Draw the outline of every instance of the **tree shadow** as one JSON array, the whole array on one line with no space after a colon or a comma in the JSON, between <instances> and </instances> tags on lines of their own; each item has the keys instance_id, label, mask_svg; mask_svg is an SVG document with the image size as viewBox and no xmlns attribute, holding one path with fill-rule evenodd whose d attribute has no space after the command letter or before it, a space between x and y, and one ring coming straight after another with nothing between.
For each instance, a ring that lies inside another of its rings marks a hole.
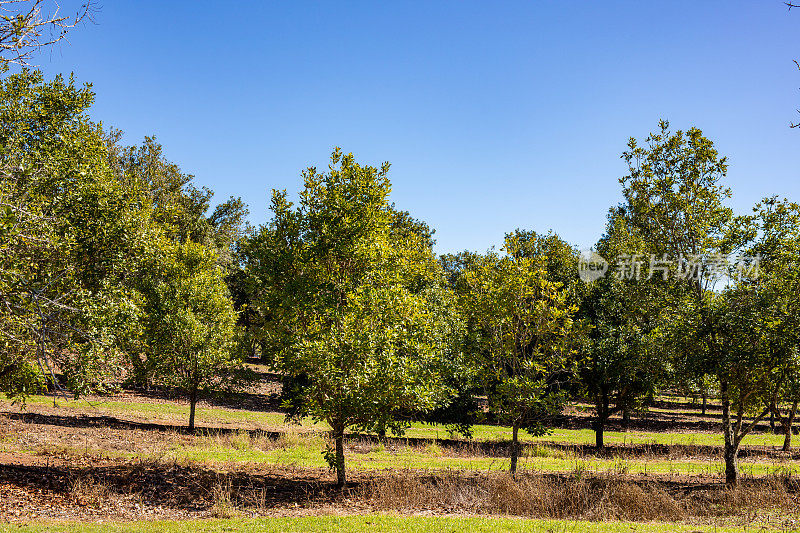
<instances>
[{"instance_id":1,"label":"tree shadow","mask_svg":"<svg viewBox=\"0 0 800 533\"><path fill-rule=\"evenodd\" d=\"M220 490L224 490L233 504L256 507L270 507L292 503L315 503L333 501L341 496L341 491L336 491L334 481L322 479L313 473L306 474L295 472L262 473L240 472L221 473L198 466L185 466L174 464L129 463L121 465L85 467L61 466L0 465L0 481L33 491L48 491L68 495L73 489L76 479L89 480L108 489L111 494L124 495L137 495L149 505L192 511L206 510L212 506ZM359 486L356 482L350 485L351 489Z\"/></svg>"}]
</instances>

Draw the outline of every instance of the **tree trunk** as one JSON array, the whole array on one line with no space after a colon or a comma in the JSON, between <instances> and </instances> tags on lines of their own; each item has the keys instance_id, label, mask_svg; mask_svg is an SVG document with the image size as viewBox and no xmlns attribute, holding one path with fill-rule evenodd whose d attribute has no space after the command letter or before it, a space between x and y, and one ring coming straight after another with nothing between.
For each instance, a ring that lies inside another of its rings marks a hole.
<instances>
[{"instance_id":1,"label":"tree trunk","mask_svg":"<svg viewBox=\"0 0 800 533\"><path fill-rule=\"evenodd\" d=\"M195 429L195 418L197 398L197 388L193 388L190 393L190 407L189 424L188 429L190 433L194 433Z\"/></svg>"},{"instance_id":2,"label":"tree trunk","mask_svg":"<svg viewBox=\"0 0 800 533\"><path fill-rule=\"evenodd\" d=\"M342 428L336 432L335 441L336 455L337 487L343 487L346 483L345 458L344 457L344 430Z\"/></svg>"},{"instance_id":3,"label":"tree trunk","mask_svg":"<svg viewBox=\"0 0 800 533\"><path fill-rule=\"evenodd\" d=\"M738 444L735 437L730 414L730 401L728 387L728 382L725 380L720 380L720 394L722 406L722 423L724 438L724 454L726 483L729 484L737 484L739 476L738 463Z\"/></svg>"},{"instance_id":4,"label":"tree trunk","mask_svg":"<svg viewBox=\"0 0 800 533\"><path fill-rule=\"evenodd\" d=\"M771 433L774 434L776 433L775 416L775 410L774 408L770 410L770 414L769 423L771 429Z\"/></svg>"},{"instance_id":5,"label":"tree trunk","mask_svg":"<svg viewBox=\"0 0 800 533\"><path fill-rule=\"evenodd\" d=\"M597 424L595 429L596 437L596 448L599 450L604 448L604 421L599 419L598 418Z\"/></svg>"},{"instance_id":6,"label":"tree trunk","mask_svg":"<svg viewBox=\"0 0 800 533\"><path fill-rule=\"evenodd\" d=\"M608 417L608 404L607 395L603 394L603 398L597 401L595 406L597 418L595 422L595 427L594 427L596 439L596 447L599 451L604 448L604 429L605 423Z\"/></svg>"},{"instance_id":7,"label":"tree trunk","mask_svg":"<svg viewBox=\"0 0 800 533\"><path fill-rule=\"evenodd\" d=\"M738 461L738 446L734 445L729 447L726 442L724 454L725 466L726 483L734 485L738 483L739 476Z\"/></svg>"},{"instance_id":8,"label":"tree trunk","mask_svg":"<svg viewBox=\"0 0 800 533\"><path fill-rule=\"evenodd\" d=\"M701 412L702 416L706 416L707 410L707 392L704 390L702 394L702 410Z\"/></svg>"},{"instance_id":9,"label":"tree trunk","mask_svg":"<svg viewBox=\"0 0 800 533\"><path fill-rule=\"evenodd\" d=\"M622 417L622 424L623 430L627 432L630 424L630 411L627 407L623 410Z\"/></svg>"},{"instance_id":10,"label":"tree trunk","mask_svg":"<svg viewBox=\"0 0 800 533\"><path fill-rule=\"evenodd\" d=\"M782 451L788 451L791 449L792 435L792 429L795 417L797 412L798 406L798 400L795 400L784 422L784 428L785 436Z\"/></svg>"},{"instance_id":11,"label":"tree trunk","mask_svg":"<svg viewBox=\"0 0 800 533\"><path fill-rule=\"evenodd\" d=\"M512 427L512 434L511 457L510 473L514 478L516 475L517 465L519 453L519 448L518 435L519 427L516 422Z\"/></svg>"}]
</instances>

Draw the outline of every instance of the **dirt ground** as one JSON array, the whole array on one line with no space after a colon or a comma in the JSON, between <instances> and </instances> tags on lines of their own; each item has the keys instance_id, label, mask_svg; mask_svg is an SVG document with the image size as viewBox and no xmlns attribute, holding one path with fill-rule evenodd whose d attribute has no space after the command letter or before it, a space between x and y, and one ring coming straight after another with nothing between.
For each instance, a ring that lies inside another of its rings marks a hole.
<instances>
[{"instance_id":1,"label":"dirt ground","mask_svg":"<svg viewBox=\"0 0 800 533\"><path fill-rule=\"evenodd\" d=\"M530 474L522 485L508 482L502 474L477 471L428 472L350 471L348 486L343 492L334 486L332 473L324 469L234 463L221 465L160 460L158 450L186 444L196 437L187 434L182 420L149 420L138 414L111 416L88 409L81 411L41 404L31 405L23 412L6 404L0 410L0 521L21 522L36 520L126 520L248 516L275 516L386 511L441 514L492 513L555 517L560 513L576 517L649 518L680 519L697 516L736 516L743 509L797 509L799 491L795 479L774 480L730 493L714 477L641 475L599 474L575 481L566 474ZM721 455L720 447L697 445L610 445L600 453L585 445L548 443L549 447L588 457L718 459ZM677 402L661 402L657 409L632 419L630 429L652 431L716 431L718 413L712 408L705 418L694 412L695 405ZM273 412L279 408L275 381L266 380L255 389L234 398L205 400L200 408L215 407ZM439 439L435 444L451 456L507 457L509 443ZM211 427L216 435L248 431L263 438L280 439L286 428L227 422ZM109 400L159 404L185 401L165 393L127 392L112 397L88 397L89 401ZM590 428L590 417L584 408L571 408L557 424L565 428ZM771 447L748 447L741 454L776 459L800 459L800 449L785 453ZM350 440L350 453L377 444L376 436L359 435ZM385 439L384 446L423 446L431 442L427 439ZM117 454L134 450L150 460L124 460ZM659 512L672 514L654 515L652 498L661 499ZM615 418L607 429L620 430L622 421ZM22 446L28 453L14 453L14 445ZM619 493L627 500L613 503ZM569 502L558 500L571 493ZM770 429L763 423L759 431Z\"/></svg>"}]
</instances>

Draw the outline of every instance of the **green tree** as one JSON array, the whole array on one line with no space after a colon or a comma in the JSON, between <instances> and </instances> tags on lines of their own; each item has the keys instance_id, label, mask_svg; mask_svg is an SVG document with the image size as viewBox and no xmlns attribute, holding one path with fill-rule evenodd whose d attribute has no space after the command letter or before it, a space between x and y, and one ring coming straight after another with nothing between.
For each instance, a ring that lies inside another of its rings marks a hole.
<instances>
[{"instance_id":1,"label":"green tree","mask_svg":"<svg viewBox=\"0 0 800 533\"><path fill-rule=\"evenodd\" d=\"M578 315L589 327L582 346L583 357L579 359L578 379L581 393L595 408L594 430L597 449L604 447L604 431L609 418L616 413L623 413L623 424L627 423L627 414L641 405L653 395L665 372L663 359L654 349L654 340L659 321L661 296L655 280L651 283L640 283L633 269L626 272L609 272L605 277L584 285L584 294ZM628 224L618 209L612 209L609 214L607 231L596 247L602 257L616 258L621 257L632 258L642 253L645 244Z\"/></svg>"},{"instance_id":2,"label":"green tree","mask_svg":"<svg viewBox=\"0 0 800 533\"><path fill-rule=\"evenodd\" d=\"M797 264L797 258L800 254L800 204L772 197L765 199L755 206L751 221L753 226L752 233L754 241L748 248L748 254L759 257L758 274L744 280L749 288L760 295L761 306L760 312L766 320L763 335L769 342L770 349L781 357L771 378L771 383L782 384L776 394L768 395L764 398L772 414L780 419L785 436L783 450L790 450L792 435L792 428L800 398L800 319L800 304L796 296L800 288L800 270ZM781 404L786 404L785 417Z\"/></svg>"},{"instance_id":3,"label":"green tree","mask_svg":"<svg viewBox=\"0 0 800 533\"><path fill-rule=\"evenodd\" d=\"M232 197L211 209L212 191L205 187L197 188L194 183L194 176L183 172L179 166L164 156L163 147L154 137L146 137L140 146L121 146L122 131L112 129L105 135L109 162L118 180L131 188L143 191L153 222L159 226L164 234L174 242L193 241L215 249L219 257L220 264L229 269L233 266L235 245L248 231L246 219L249 210L240 197Z\"/></svg>"},{"instance_id":4,"label":"green tree","mask_svg":"<svg viewBox=\"0 0 800 533\"><path fill-rule=\"evenodd\" d=\"M224 273L218 265L216 253L199 244L188 241L179 244L165 243L150 261L150 275L145 277L141 285L141 334L148 351L157 354L152 359L158 361L155 376L159 383L179 388L188 393L190 401L189 430L194 432L196 406L200 393L232 383L236 376L239 362L231 349L236 318L224 279Z\"/></svg>"},{"instance_id":5,"label":"green tree","mask_svg":"<svg viewBox=\"0 0 800 533\"><path fill-rule=\"evenodd\" d=\"M157 242L163 238L175 243L195 242L215 251L218 263L225 269L226 279L232 292L238 291L237 283L240 269L235 251L238 241L247 231L247 208L240 198L232 198L220 204L212 211L210 205L213 194L208 188L198 188L193 184L194 177L183 172L178 165L165 158L162 146L153 137L146 137L140 146L124 146L120 144L122 133L118 130L111 130L106 134L107 158L117 180L130 190L140 191L141 201L148 216L147 225L153 234L145 244ZM125 336L124 351L131 369L130 380L139 387L149 388L155 378L154 374L163 354L146 349L147 340L133 333ZM145 271L138 279L147 277Z\"/></svg>"},{"instance_id":6,"label":"green tree","mask_svg":"<svg viewBox=\"0 0 800 533\"><path fill-rule=\"evenodd\" d=\"M265 317L266 341L275 354L275 366L293 377L303 377L309 385L297 390L295 416L309 415L330 425L335 448L326 450L326 458L336 471L339 485L345 484L344 434L349 428L368 429L387 424L394 414L404 410L431 410L448 396L442 383L440 362L451 348L451 340L457 333L458 323L452 308L452 295L444 288L443 275L434 256L415 230L391 235L395 214L386 199L390 191L387 163L379 169L358 164L351 155L335 149L328 172L320 173L313 167L304 172L305 185L296 208L281 191L273 193L271 222L257 231L247 244L247 267L258 307ZM393 425L393 430L400 430L403 423Z\"/></svg>"},{"instance_id":7,"label":"green tree","mask_svg":"<svg viewBox=\"0 0 800 533\"><path fill-rule=\"evenodd\" d=\"M545 234L539 234L534 231L518 229L506 235L506 239L515 242L514 256L530 259L535 266L545 272L549 281L560 284L562 289L569 293L569 302L577 305L580 301L586 286L579 278L577 266L579 257L576 249L552 231Z\"/></svg>"},{"instance_id":8,"label":"green tree","mask_svg":"<svg viewBox=\"0 0 800 533\"><path fill-rule=\"evenodd\" d=\"M74 394L102 386L108 374L117 374L117 351L113 349L132 294L128 281L133 277L137 262L147 242L147 219L138 190L120 184L108 167L105 146L99 126L90 120L87 111L94 97L89 87L58 77L47 83L39 72L24 71L4 78L0 84L0 210L3 214L0 267L0 379L7 379L5 389L28 393L48 379L58 388L53 368L60 368Z\"/></svg>"},{"instance_id":9,"label":"green tree","mask_svg":"<svg viewBox=\"0 0 800 533\"><path fill-rule=\"evenodd\" d=\"M644 307L635 290L623 281L611 278L595 281L581 307L580 317L591 326L583 350L583 356L579 361L579 382L582 393L594 407L595 413L594 429L597 449L604 448L604 431L609 418L614 414L631 410L641 406L643 401L652 397L663 374L663 367L656 356L652 339L654 326L652 313Z\"/></svg>"},{"instance_id":10,"label":"green tree","mask_svg":"<svg viewBox=\"0 0 800 533\"><path fill-rule=\"evenodd\" d=\"M621 209L626 222L645 244L645 252L655 258L667 258L678 265L670 272L671 290L665 291L664 305L672 312L672 337L681 339L678 345L693 346L693 350L672 350L676 357L689 359L678 364L686 368L692 368L697 375L709 374L715 376L719 384L722 407L722 425L727 483L736 483L738 479L738 450L742 439L764 415L758 413L753 424L742 424L741 418L751 397L765 395L774 384L769 380L755 380L748 376L770 374L774 359L756 350L746 351L746 346L732 343L724 328L742 325L730 309L743 310L755 302L734 291L721 299L713 289L721 281L714 264L741 247L746 233L740 221L725 204L731 192L723 183L727 170L727 162L698 128L672 132L667 121L662 121L658 132L651 134L642 146L633 138L623 155L630 172L621 181L625 202ZM753 383L765 389L756 394L752 389ZM739 411L732 417L733 406Z\"/></svg>"},{"instance_id":11,"label":"green tree","mask_svg":"<svg viewBox=\"0 0 800 533\"><path fill-rule=\"evenodd\" d=\"M525 429L533 434L544 432L546 421L559 412L566 398L566 387L572 353L573 314L575 310L567 301L568 294L559 284L547 280L547 271L521 252L518 240L510 235L506 240L504 257L492 252L472 262L463 277L469 289L461 305L469 323L475 326L470 331L480 359L478 365L484 369L490 407L499 419L512 427L511 473L515 475L519 453L519 429Z\"/></svg>"}]
</instances>

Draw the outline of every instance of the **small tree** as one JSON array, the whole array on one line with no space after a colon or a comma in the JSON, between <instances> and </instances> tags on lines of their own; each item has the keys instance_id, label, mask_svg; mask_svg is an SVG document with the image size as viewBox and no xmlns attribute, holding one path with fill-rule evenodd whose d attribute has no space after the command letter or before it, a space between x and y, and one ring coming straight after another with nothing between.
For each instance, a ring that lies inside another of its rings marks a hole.
<instances>
[{"instance_id":1,"label":"small tree","mask_svg":"<svg viewBox=\"0 0 800 533\"><path fill-rule=\"evenodd\" d=\"M389 193L388 163L379 168L357 164L352 156L335 149L327 174L310 167L304 174L305 182L297 208L287 201L285 193L273 192L273 219L244 244L252 303L264 318L264 345L273 350L276 367L305 385L292 392L294 417L308 416L329 423L335 447L324 452L329 464L336 470L339 487L346 483L344 435L349 428L368 430L389 425L396 431L401 431L404 423L391 423L396 414L405 410L428 411L438 406L447 395L441 379L441 360L450 354L453 339L458 337L458 324L441 268L420 231L393 232L397 215L386 200Z\"/></svg>"},{"instance_id":2,"label":"small tree","mask_svg":"<svg viewBox=\"0 0 800 533\"><path fill-rule=\"evenodd\" d=\"M142 288L142 336L150 356L156 363L156 379L163 384L180 388L188 393L190 401L189 430L194 432L196 405L201 392L223 385L233 377L238 363L231 350L236 319L216 254L199 244L187 242L182 244L164 244L153 261L152 275L145 279Z\"/></svg>"},{"instance_id":3,"label":"small tree","mask_svg":"<svg viewBox=\"0 0 800 533\"><path fill-rule=\"evenodd\" d=\"M519 429L525 429L534 435L544 433L546 421L559 412L566 397L565 388L571 352L572 316L576 309L567 303L567 292L560 290L561 285L548 281L546 271L536 265L535 260L519 254L518 241L509 235L504 246L509 255L501 256L493 252L474 260L463 275L469 289L462 304L463 311L473 326L470 333L477 348L478 365L486 371L487 393L491 409L499 419L512 427L512 439L510 472L516 474L519 451Z\"/></svg>"},{"instance_id":4,"label":"small tree","mask_svg":"<svg viewBox=\"0 0 800 533\"><path fill-rule=\"evenodd\" d=\"M652 314L643 305L646 300L632 286L611 277L594 282L581 307L580 316L590 327L579 364L578 377L582 393L595 407L595 419L594 424L596 447L601 450L604 446L604 432L609 418L616 413L629 411L641 405L642 401L652 395L663 374L664 364L655 356L652 335L654 327Z\"/></svg>"}]
</instances>

